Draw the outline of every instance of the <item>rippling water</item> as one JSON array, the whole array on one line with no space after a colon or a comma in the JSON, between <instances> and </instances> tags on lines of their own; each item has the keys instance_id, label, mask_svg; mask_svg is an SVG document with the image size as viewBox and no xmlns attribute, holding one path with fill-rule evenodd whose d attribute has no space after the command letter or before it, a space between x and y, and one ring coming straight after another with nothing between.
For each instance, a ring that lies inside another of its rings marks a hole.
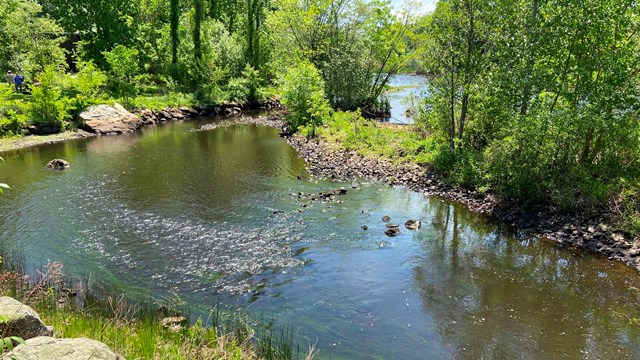
<instances>
[{"instance_id":1,"label":"rippling water","mask_svg":"<svg viewBox=\"0 0 640 360\"><path fill-rule=\"evenodd\" d=\"M0 200L0 247L4 252L23 251L29 266L38 266L49 261L64 261L67 271L78 277L90 276L132 294L149 294L156 297L178 296L203 309L218 303L246 309L257 316L291 327L302 343L316 344L323 359L439 359L443 358L494 359L635 359L640 358L640 327L628 319L640 316L640 278L635 271L596 255L570 250L515 232L455 205L398 188L359 181L355 190L350 183L296 180L298 175L306 175L303 162L274 129L245 125L193 132L205 125L205 120L143 129L143 133L73 141L3 154L6 161L0 165L0 178L13 186ZM423 227L416 232L404 229L396 238L385 237L384 214L400 225L410 218L422 219ZM328 202L312 200L306 195L341 187L348 188L348 193ZM47 161L60 157L71 161L71 168L63 173L46 170Z\"/></svg>"}]
</instances>

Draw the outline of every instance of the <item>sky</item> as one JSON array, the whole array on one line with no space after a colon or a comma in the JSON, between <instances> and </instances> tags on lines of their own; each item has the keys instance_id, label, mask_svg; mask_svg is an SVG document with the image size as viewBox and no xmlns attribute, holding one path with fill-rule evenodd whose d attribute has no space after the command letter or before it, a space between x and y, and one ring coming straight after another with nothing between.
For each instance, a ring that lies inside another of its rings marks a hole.
<instances>
[{"instance_id":1,"label":"sky","mask_svg":"<svg viewBox=\"0 0 640 360\"><path fill-rule=\"evenodd\" d=\"M420 10L421 13L427 13L432 11L435 9L435 5L437 1L438 0L415 0L412 2L416 2L421 4L422 6ZM391 0L391 4L393 8L397 11L401 9L405 4L408 0Z\"/></svg>"}]
</instances>

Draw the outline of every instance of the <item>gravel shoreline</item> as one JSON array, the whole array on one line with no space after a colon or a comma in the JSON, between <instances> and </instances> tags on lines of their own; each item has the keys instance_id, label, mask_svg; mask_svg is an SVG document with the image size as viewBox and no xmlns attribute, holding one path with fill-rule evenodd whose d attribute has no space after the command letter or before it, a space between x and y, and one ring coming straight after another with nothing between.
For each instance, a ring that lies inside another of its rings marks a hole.
<instances>
[{"instance_id":1,"label":"gravel shoreline","mask_svg":"<svg viewBox=\"0 0 640 360\"><path fill-rule=\"evenodd\" d=\"M548 211L518 208L510 204L498 201L494 196L482 194L475 191L454 188L446 183L438 174L427 168L414 164L396 164L386 159L362 156L354 152L349 152L321 139L306 139L296 135L285 138L308 163L308 170L313 176L349 181L358 176L392 185L400 185L429 196L434 196L458 202L475 212L484 214L492 218L512 225L519 229L540 237L554 241L564 246L580 248L605 255L610 261L619 261L640 271L640 241L612 225L609 214L592 215L581 217L575 214L556 214Z\"/></svg>"}]
</instances>

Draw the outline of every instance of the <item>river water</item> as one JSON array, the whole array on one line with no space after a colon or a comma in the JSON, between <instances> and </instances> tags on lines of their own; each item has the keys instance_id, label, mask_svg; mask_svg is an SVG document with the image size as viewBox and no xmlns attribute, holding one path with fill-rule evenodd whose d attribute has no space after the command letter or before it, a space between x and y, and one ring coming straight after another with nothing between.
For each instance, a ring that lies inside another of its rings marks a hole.
<instances>
[{"instance_id":1,"label":"river water","mask_svg":"<svg viewBox=\"0 0 640 360\"><path fill-rule=\"evenodd\" d=\"M306 175L304 163L275 129L244 124L198 132L211 119L146 128L135 134L77 140L6 153L0 167L0 178L13 187L0 200L0 247L4 253L21 252L30 268L60 260L72 276L96 279L130 295L144 295L164 299L179 297L202 310L220 303L292 329L302 346L314 343L323 359L640 359L640 326L629 320L640 316L640 278L636 271L596 255L568 249L514 231L449 202L362 180L346 183L315 180L299 181L297 175ZM423 227L415 232L402 228L399 237L386 237L383 215L402 225L409 218L421 219ZM342 187L349 192L329 202L311 200L306 195ZM53 158L69 159L72 168L60 173L44 167Z\"/></svg>"},{"instance_id":2,"label":"river water","mask_svg":"<svg viewBox=\"0 0 640 360\"><path fill-rule=\"evenodd\" d=\"M398 74L390 78L389 86L392 88L384 94L389 101L390 107L390 116L382 120L385 122L401 124L414 124L414 118L413 113L415 113L418 105L419 99L422 99L428 92L428 81L427 76L411 74Z\"/></svg>"}]
</instances>

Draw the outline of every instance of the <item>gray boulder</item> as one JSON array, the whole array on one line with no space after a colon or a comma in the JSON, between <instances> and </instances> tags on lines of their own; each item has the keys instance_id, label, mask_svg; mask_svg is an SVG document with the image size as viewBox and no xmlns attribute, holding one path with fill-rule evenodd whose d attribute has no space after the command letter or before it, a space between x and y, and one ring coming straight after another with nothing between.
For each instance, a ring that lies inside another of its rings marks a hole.
<instances>
[{"instance_id":1,"label":"gray boulder","mask_svg":"<svg viewBox=\"0 0 640 360\"><path fill-rule=\"evenodd\" d=\"M117 103L112 106L104 104L92 106L83 111L78 115L84 124L83 126L85 130L99 134L115 134L131 132L135 131L142 127L144 122L140 117L131 113Z\"/></svg>"},{"instance_id":2,"label":"gray boulder","mask_svg":"<svg viewBox=\"0 0 640 360\"><path fill-rule=\"evenodd\" d=\"M24 345L19 345L12 351L6 354L6 359L27 360L124 360L124 358L114 353L109 347L102 343L95 340L84 338L78 338L60 339L48 337L36 337L26 341Z\"/></svg>"},{"instance_id":3,"label":"gray boulder","mask_svg":"<svg viewBox=\"0 0 640 360\"><path fill-rule=\"evenodd\" d=\"M0 323L0 333L7 337L12 336L20 337L25 340L40 336L53 336L53 328L45 325L34 310L28 306L10 297L2 296L0 299L0 314L4 317L8 318L8 322Z\"/></svg>"}]
</instances>

